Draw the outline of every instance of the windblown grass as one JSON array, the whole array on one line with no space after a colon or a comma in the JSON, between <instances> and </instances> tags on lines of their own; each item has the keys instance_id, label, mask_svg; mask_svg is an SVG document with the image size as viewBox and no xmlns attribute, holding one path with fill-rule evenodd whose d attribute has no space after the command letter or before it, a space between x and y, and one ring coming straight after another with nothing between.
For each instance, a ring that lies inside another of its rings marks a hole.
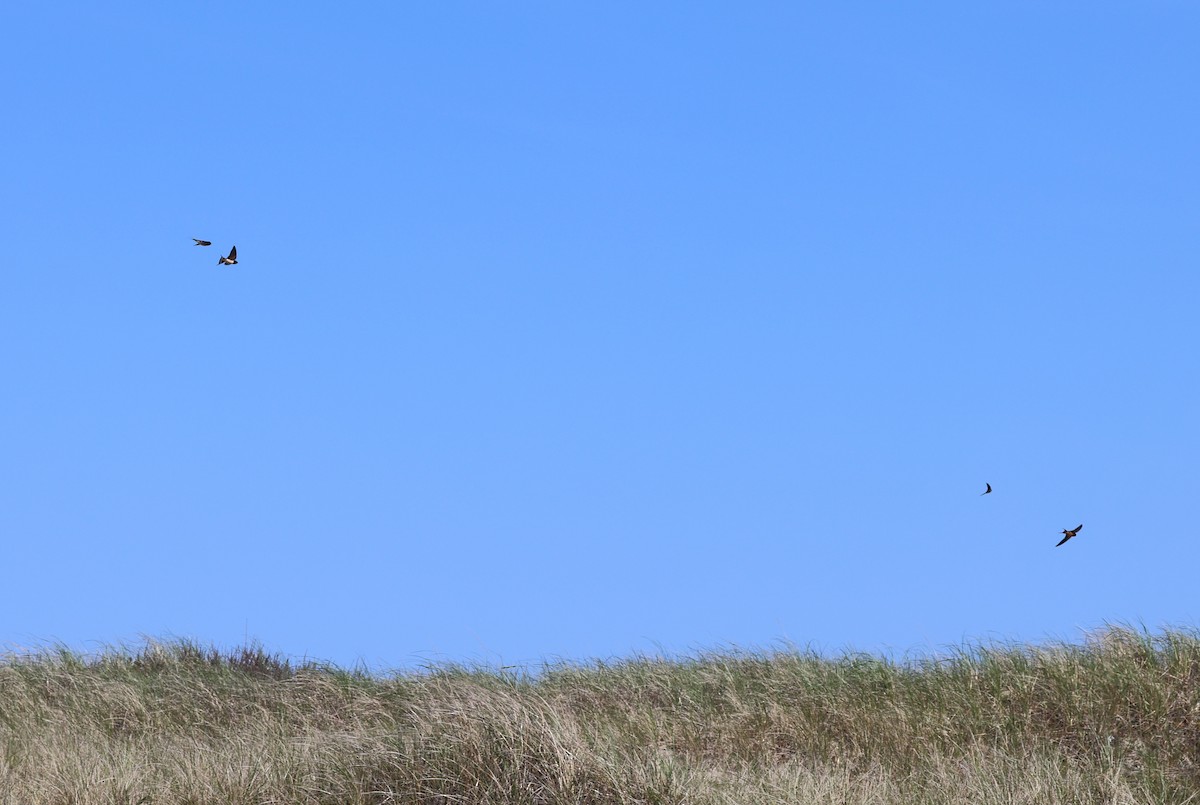
<instances>
[{"instance_id":1,"label":"windblown grass","mask_svg":"<svg viewBox=\"0 0 1200 805\"><path fill-rule=\"evenodd\" d=\"M253 647L225 653L181 642L83 656L63 650L14 655L0 662L0 802L27 805L381 803L596 803L1200 803L1200 637L1184 630L1155 634L1113 627L1078 645L969 647L949 656L901 662L860 654L831 659L804 652L721 652L674 660L651 658L546 667L534 676L452 666L386 677L290 662Z\"/></svg>"}]
</instances>

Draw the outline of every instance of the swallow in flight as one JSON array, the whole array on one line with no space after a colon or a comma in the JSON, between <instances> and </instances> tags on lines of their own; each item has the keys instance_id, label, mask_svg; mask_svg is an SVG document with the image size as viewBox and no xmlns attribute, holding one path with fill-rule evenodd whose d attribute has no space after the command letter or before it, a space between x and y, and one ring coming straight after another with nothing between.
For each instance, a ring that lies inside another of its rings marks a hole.
<instances>
[{"instance_id":1,"label":"swallow in flight","mask_svg":"<svg viewBox=\"0 0 1200 805\"><path fill-rule=\"evenodd\" d=\"M1063 530L1064 537L1055 547L1061 546L1062 545L1072 538L1076 536L1083 526L1081 523L1075 529L1067 530Z\"/></svg>"},{"instance_id":2,"label":"swallow in flight","mask_svg":"<svg viewBox=\"0 0 1200 805\"><path fill-rule=\"evenodd\" d=\"M980 496L988 494L992 492L992 488L990 484L991 483L986 483L986 490L983 494L982 492Z\"/></svg>"},{"instance_id":3,"label":"swallow in flight","mask_svg":"<svg viewBox=\"0 0 1200 805\"><path fill-rule=\"evenodd\" d=\"M212 242L193 238L195 245L200 246L210 246Z\"/></svg>"},{"instance_id":4,"label":"swallow in flight","mask_svg":"<svg viewBox=\"0 0 1200 805\"><path fill-rule=\"evenodd\" d=\"M234 246L231 251L228 257L220 257L219 260L218 265L237 265L237 253L236 246Z\"/></svg>"}]
</instances>

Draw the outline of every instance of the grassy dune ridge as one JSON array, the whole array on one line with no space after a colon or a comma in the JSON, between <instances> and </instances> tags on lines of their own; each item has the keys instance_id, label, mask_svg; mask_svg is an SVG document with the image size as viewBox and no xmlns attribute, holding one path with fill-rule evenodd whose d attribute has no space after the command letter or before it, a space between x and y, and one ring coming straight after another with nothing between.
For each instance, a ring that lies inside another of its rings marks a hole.
<instances>
[{"instance_id":1,"label":"grassy dune ridge","mask_svg":"<svg viewBox=\"0 0 1200 805\"><path fill-rule=\"evenodd\" d=\"M1154 633L1113 626L1078 644L969 646L951 654L899 662L867 655L824 657L805 651L713 652L680 659L649 658L548 666L533 674L446 665L420 672L381 676L312 664L296 665L253 646L224 652L187 642L157 643L85 656L60 649L10 655L0 662L0 803L206 803L810 803L1067 803L1200 802L1200 637L1193 631Z\"/></svg>"}]
</instances>

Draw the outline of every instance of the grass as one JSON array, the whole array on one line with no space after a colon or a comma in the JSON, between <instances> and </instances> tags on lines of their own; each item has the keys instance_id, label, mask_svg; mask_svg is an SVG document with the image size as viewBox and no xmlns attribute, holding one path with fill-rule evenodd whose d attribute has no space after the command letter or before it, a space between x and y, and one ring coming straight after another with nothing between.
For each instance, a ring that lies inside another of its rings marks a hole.
<instances>
[{"instance_id":1,"label":"grass","mask_svg":"<svg viewBox=\"0 0 1200 805\"><path fill-rule=\"evenodd\" d=\"M535 675L453 666L385 677L312 664L296 665L253 646L226 653L182 641L84 656L60 649L13 655L0 662L0 802L39 805L334 803L547 803L972 803L1200 803L1200 636L1179 630L1158 634L1113 627L1081 643L1040 646L976 645L945 656L901 662L862 654L830 658L799 651L710 653L683 659L644 658L541 668Z\"/></svg>"}]
</instances>

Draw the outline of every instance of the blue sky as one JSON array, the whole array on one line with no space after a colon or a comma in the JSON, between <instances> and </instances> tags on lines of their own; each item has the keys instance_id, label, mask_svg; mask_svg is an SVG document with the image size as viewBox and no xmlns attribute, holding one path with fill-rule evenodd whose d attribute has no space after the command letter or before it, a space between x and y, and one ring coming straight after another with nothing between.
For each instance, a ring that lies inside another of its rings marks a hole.
<instances>
[{"instance_id":1,"label":"blue sky","mask_svg":"<svg viewBox=\"0 0 1200 805\"><path fill-rule=\"evenodd\" d=\"M229 646L248 637L289 655L399 669L436 659L505 664L795 642L828 650L924 651L976 639L1072 638L1110 621L1190 627L1195 618L1196 378L1200 114L1193 100L1200 12L1190 3L944 3L907 7L881 3L479 4L18 4L6 8L1 172L6 279L0 299L0 531L8 548L0 597L0 641L12 648L61 641L80 648L173 635ZM1081 536L1056 550L1060 531L1083 522ZM235 244L238 266L215 264Z\"/></svg>"}]
</instances>

